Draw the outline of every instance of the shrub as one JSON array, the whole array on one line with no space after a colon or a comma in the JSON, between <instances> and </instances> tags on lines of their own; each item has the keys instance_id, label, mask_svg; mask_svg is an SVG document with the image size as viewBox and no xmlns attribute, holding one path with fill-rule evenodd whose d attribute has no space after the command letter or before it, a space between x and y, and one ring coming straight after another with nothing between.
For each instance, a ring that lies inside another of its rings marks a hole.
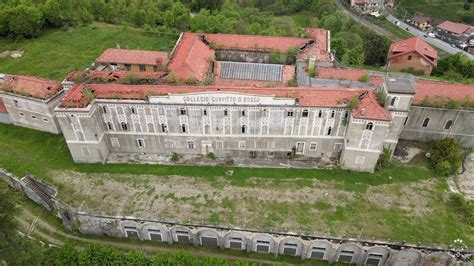
<instances>
[{"instance_id":1,"label":"shrub","mask_svg":"<svg viewBox=\"0 0 474 266\"><path fill-rule=\"evenodd\" d=\"M348 106L347 104L349 110L351 111L359 104L359 100L358 97L354 97L348 102Z\"/></svg>"},{"instance_id":2,"label":"shrub","mask_svg":"<svg viewBox=\"0 0 474 266\"><path fill-rule=\"evenodd\" d=\"M375 170L378 171L383 170L383 169L388 167L392 164L390 163L391 155L391 150L388 148L384 148L382 153L380 155L378 160L376 164Z\"/></svg>"},{"instance_id":3,"label":"shrub","mask_svg":"<svg viewBox=\"0 0 474 266\"><path fill-rule=\"evenodd\" d=\"M179 161L180 157L180 155L175 152L173 152L170 159L172 162L175 162Z\"/></svg>"},{"instance_id":4,"label":"shrub","mask_svg":"<svg viewBox=\"0 0 474 266\"><path fill-rule=\"evenodd\" d=\"M377 91L376 97L377 101L381 106L385 106L385 104L387 96L384 91L379 91L378 93Z\"/></svg>"},{"instance_id":5,"label":"shrub","mask_svg":"<svg viewBox=\"0 0 474 266\"><path fill-rule=\"evenodd\" d=\"M185 82L186 84L191 85L196 85L199 81L195 78L188 78Z\"/></svg>"},{"instance_id":6,"label":"shrub","mask_svg":"<svg viewBox=\"0 0 474 266\"><path fill-rule=\"evenodd\" d=\"M280 64L281 62L281 52L278 50L276 50L276 51L272 53L272 63L276 64Z\"/></svg>"},{"instance_id":7,"label":"shrub","mask_svg":"<svg viewBox=\"0 0 474 266\"><path fill-rule=\"evenodd\" d=\"M415 75L420 76L424 75L424 71L422 70L417 70L412 67L408 67L410 68L404 68L400 70L400 72L409 73Z\"/></svg>"},{"instance_id":8,"label":"shrub","mask_svg":"<svg viewBox=\"0 0 474 266\"><path fill-rule=\"evenodd\" d=\"M213 80L212 81L212 77L211 75L207 75L203 83L205 85L203 86L208 86L212 84Z\"/></svg>"},{"instance_id":9,"label":"shrub","mask_svg":"<svg viewBox=\"0 0 474 266\"><path fill-rule=\"evenodd\" d=\"M95 99L95 95L94 94L91 90L90 88L85 88L83 91L84 96L86 100L90 102L94 100Z\"/></svg>"},{"instance_id":10,"label":"shrub","mask_svg":"<svg viewBox=\"0 0 474 266\"><path fill-rule=\"evenodd\" d=\"M210 151L207 155L207 158L211 160L215 160L216 158L215 154L211 152Z\"/></svg>"},{"instance_id":11,"label":"shrub","mask_svg":"<svg viewBox=\"0 0 474 266\"><path fill-rule=\"evenodd\" d=\"M460 146L458 142L451 138L445 138L445 139L434 141L430 144L430 148L429 151L431 155L430 158L430 163L432 167L436 172L438 174L442 176L446 176L454 173L461 167L462 161L464 157L464 153Z\"/></svg>"},{"instance_id":12,"label":"shrub","mask_svg":"<svg viewBox=\"0 0 474 266\"><path fill-rule=\"evenodd\" d=\"M308 75L311 77L315 77L317 73L316 69L314 68L308 68Z\"/></svg>"},{"instance_id":13,"label":"shrub","mask_svg":"<svg viewBox=\"0 0 474 266\"><path fill-rule=\"evenodd\" d=\"M449 196L449 200L448 204L460 217L466 221L469 225L474 226L474 203L472 202L467 202L464 198L462 194L452 193Z\"/></svg>"},{"instance_id":14,"label":"shrub","mask_svg":"<svg viewBox=\"0 0 474 266\"><path fill-rule=\"evenodd\" d=\"M361 82L368 82L369 79L368 74L366 74L362 75L361 77L359 77L358 81Z\"/></svg>"},{"instance_id":15,"label":"shrub","mask_svg":"<svg viewBox=\"0 0 474 266\"><path fill-rule=\"evenodd\" d=\"M293 80L289 80L287 83L287 86L290 87L297 87L298 85L297 80L295 79L291 79Z\"/></svg>"}]
</instances>

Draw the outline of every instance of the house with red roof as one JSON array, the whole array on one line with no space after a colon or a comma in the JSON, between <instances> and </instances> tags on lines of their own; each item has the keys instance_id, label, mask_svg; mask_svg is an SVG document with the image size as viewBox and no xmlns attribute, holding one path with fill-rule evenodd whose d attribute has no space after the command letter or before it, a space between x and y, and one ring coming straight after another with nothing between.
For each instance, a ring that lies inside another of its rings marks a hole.
<instances>
[{"instance_id":1,"label":"house with red roof","mask_svg":"<svg viewBox=\"0 0 474 266\"><path fill-rule=\"evenodd\" d=\"M397 42L391 44L388 54L388 69L391 71L402 71L410 69L417 71L422 71L425 75L430 75L432 70L437 64L438 54L437 50L432 47L419 37L417 36Z\"/></svg>"},{"instance_id":2,"label":"house with red roof","mask_svg":"<svg viewBox=\"0 0 474 266\"><path fill-rule=\"evenodd\" d=\"M96 59L95 63L99 69L106 67L110 67L111 70L119 70L135 72L154 72L163 71L163 70L168 62L168 54L165 52L156 51L134 50L123 49L109 48L101 55Z\"/></svg>"},{"instance_id":3,"label":"house with red roof","mask_svg":"<svg viewBox=\"0 0 474 266\"><path fill-rule=\"evenodd\" d=\"M0 111L7 111L11 122L16 125L57 134L61 132L60 128L53 110L59 103L64 94L63 86L60 82L35 77L20 75L4 75L2 74L0 78L0 99L3 103L3 109L0 103Z\"/></svg>"},{"instance_id":4,"label":"house with red roof","mask_svg":"<svg viewBox=\"0 0 474 266\"><path fill-rule=\"evenodd\" d=\"M468 43L470 39L474 39L474 27L470 25L448 21L444 21L436 27L435 32L436 37L451 44L453 44L459 47Z\"/></svg>"}]
</instances>

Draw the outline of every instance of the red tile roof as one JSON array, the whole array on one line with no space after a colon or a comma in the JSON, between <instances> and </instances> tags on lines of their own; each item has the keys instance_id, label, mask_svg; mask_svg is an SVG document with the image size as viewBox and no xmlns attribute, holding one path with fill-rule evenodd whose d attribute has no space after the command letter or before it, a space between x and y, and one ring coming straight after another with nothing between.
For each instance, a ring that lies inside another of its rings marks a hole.
<instances>
[{"instance_id":1,"label":"red tile roof","mask_svg":"<svg viewBox=\"0 0 474 266\"><path fill-rule=\"evenodd\" d=\"M0 99L0 113L8 113L6 108L4 104L3 103L2 99Z\"/></svg>"},{"instance_id":2,"label":"red tile roof","mask_svg":"<svg viewBox=\"0 0 474 266\"><path fill-rule=\"evenodd\" d=\"M174 50L168 66L168 69L176 74L179 78L183 79L194 78L202 82L205 79L210 67L210 61L215 56L215 52L201 41L199 34L186 32L181 35L181 36Z\"/></svg>"},{"instance_id":3,"label":"red tile roof","mask_svg":"<svg viewBox=\"0 0 474 266\"><path fill-rule=\"evenodd\" d=\"M90 77L93 79L99 79L118 80L126 77L130 75L131 76L135 78L140 78L145 79L149 78L154 79L159 79L163 74L164 76L165 72L140 72L118 71L100 71L94 70L90 72Z\"/></svg>"},{"instance_id":4,"label":"red tile roof","mask_svg":"<svg viewBox=\"0 0 474 266\"><path fill-rule=\"evenodd\" d=\"M315 55L318 61L327 62L331 61L331 56L328 52L328 37L329 33L327 30L318 28L304 28L303 31L308 34L311 39L315 40L315 43L304 49L298 57L300 59L309 59L310 55Z\"/></svg>"},{"instance_id":5,"label":"red tile roof","mask_svg":"<svg viewBox=\"0 0 474 266\"><path fill-rule=\"evenodd\" d=\"M346 80L357 81L362 77L369 74L367 70L356 69L344 68L320 68L322 67L316 69L318 78L329 79L342 79Z\"/></svg>"},{"instance_id":6,"label":"red tile roof","mask_svg":"<svg viewBox=\"0 0 474 266\"><path fill-rule=\"evenodd\" d=\"M293 47L303 48L310 40L305 38L283 37L267 36L249 35L227 34L205 34L204 39L215 49L231 49L249 51L276 51L285 52L289 49Z\"/></svg>"},{"instance_id":7,"label":"red tile roof","mask_svg":"<svg viewBox=\"0 0 474 266\"><path fill-rule=\"evenodd\" d=\"M419 54L424 58L431 64L436 67L437 63L438 52L418 36L416 36L411 38L394 43L392 43L389 49L388 59L390 59L413 52L417 52Z\"/></svg>"},{"instance_id":8,"label":"red tile roof","mask_svg":"<svg viewBox=\"0 0 474 266\"><path fill-rule=\"evenodd\" d=\"M444 21L444 22L438 25L437 28L438 28L461 35L465 33L468 34L472 32L474 32L474 27L460 23L457 23L449 21Z\"/></svg>"},{"instance_id":9,"label":"red tile roof","mask_svg":"<svg viewBox=\"0 0 474 266\"><path fill-rule=\"evenodd\" d=\"M368 119L390 121L391 117L388 111L377 103L375 93L372 89L362 88L330 88L301 87L295 88L256 88L234 87L224 87L176 86L148 85L98 84L79 84L70 91L67 96L62 99L60 106L66 108L85 108L89 103L85 97L83 91L87 88L91 90L97 99L138 99L145 100L149 94L156 95L177 94L201 92L233 92L263 95L274 95L278 97L284 97L297 98L299 106L316 107L344 107L351 99L360 95L366 93L367 97L363 98L353 112L354 117Z\"/></svg>"},{"instance_id":10,"label":"red tile roof","mask_svg":"<svg viewBox=\"0 0 474 266\"><path fill-rule=\"evenodd\" d=\"M467 98L474 100L474 85L461 84L440 82L432 81L420 80L416 80L416 92L414 100L414 104L419 104L423 99L427 98L431 100L441 99L452 99L463 100Z\"/></svg>"},{"instance_id":11,"label":"red tile roof","mask_svg":"<svg viewBox=\"0 0 474 266\"><path fill-rule=\"evenodd\" d=\"M96 59L96 62L101 63L113 63L134 64L157 65L157 60L161 60L162 64L166 64L167 62L168 54L165 52L154 51L134 50L108 48L102 55Z\"/></svg>"},{"instance_id":12,"label":"red tile roof","mask_svg":"<svg viewBox=\"0 0 474 266\"><path fill-rule=\"evenodd\" d=\"M55 81L34 77L19 75L7 75L2 86L2 90L12 93L19 94L24 96L31 97L44 100L50 98L62 90L62 87L60 83Z\"/></svg>"}]
</instances>

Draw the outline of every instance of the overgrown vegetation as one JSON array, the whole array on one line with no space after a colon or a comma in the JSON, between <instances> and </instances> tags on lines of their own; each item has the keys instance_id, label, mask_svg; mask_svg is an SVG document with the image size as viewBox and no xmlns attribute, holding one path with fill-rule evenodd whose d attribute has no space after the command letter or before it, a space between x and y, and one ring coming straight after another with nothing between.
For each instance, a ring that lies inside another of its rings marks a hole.
<instances>
[{"instance_id":1,"label":"overgrown vegetation","mask_svg":"<svg viewBox=\"0 0 474 266\"><path fill-rule=\"evenodd\" d=\"M380 154L379 158L376 164L375 170L378 171L382 170L390 166L391 165L390 161L392 152L389 148L384 148L382 154Z\"/></svg>"},{"instance_id":2,"label":"overgrown vegetation","mask_svg":"<svg viewBox=\"0 0 474 266\"><path fill-rule=\"evenodd\" d=\"M385 103L387 98L387 94L383 91L378 91L376 94L376 99L379 104L383 107L385 106Z\"/></svg>"},{"instance_id":3,"label":"overgrown vegetation","mask_svg":"<svg viewBox=\"0 0 474 266\"><path fill-rule=\"evenodd\" d=\"M460 53L456 54L448 55L438 60L437 67L433 69L432 74L434 76L440 77L444 79L462 82L467 83L474 83L474 61L469 59L468 57Z\"/></svg>"},{"instance_id":4,"label":"overgrown vegetation","mask_svg":"<svg viewBox=\"0 0 474 266\"><path fill-rule=\"evenodd\" d=\"M472 12L474 8L474 2L471 0L451 0L447 1L441 0L400 0L395 4L396 8L395 10L399 17L404 18L404 17L409 18L416 12L420 12L439 20L448 20L456 22L462 22L470 24L474 24L474 12Z\"/></svg>"},{"instance_id":5,"label":"overgrown vegetation","mask_svg":"<svg viewBox=\"0 0 474 266\"><path fill-rule=\"evenodd\" d=\"M430 162L432 167L437 174L441 176L445 176L456 173L460 168L462 164L464 157L464 152L457 141L451 138L446 138L441 140L433 141L430 145L429 151L430 155Z\"/></svg>"},{"instance_id":6,"label":"overgrown vegetation","mask_svg":"<svg viewBox=\"0 0 474 266\"><path fill-rule=\"evenodd\" d=\"M449 204L452 209L467 223L471 226L474 226L474 201L466 201L463 195L461 194L455 193L451 193L449 196Z\"/></svg>"},{"instance_id":7,"label":"overgrown vegetation","mask_svg":"<svg viewBox=\"0 0 474 266\"><path fill-rule=\"evenodd\" d=\"M457 99L452 99L445 97L436 97L432 98L426 97L422 99L419 103L420 106L428 107L445 108L452 109L463 108L470 109L474 109L474 99L469 98L471 97L466 96L465 98L461 100Z\"/></svg>"}]
</instances>

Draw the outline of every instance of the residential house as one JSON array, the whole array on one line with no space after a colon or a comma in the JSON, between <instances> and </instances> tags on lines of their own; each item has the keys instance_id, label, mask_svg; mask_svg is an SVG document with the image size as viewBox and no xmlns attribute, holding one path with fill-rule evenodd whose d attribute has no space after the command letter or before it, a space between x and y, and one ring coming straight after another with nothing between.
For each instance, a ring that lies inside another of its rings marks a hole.
<instances>
[{"instance_id":1,"label":"residential house","mask_svg":"<svg viewBox=\"0 0 474 266\"><path fill-rule=\"evenodd\" d=\"M99 70L101 70L108 67L111 70L122 70L134 72L157 72L162 71L165 67L168 61L168 55L166 52L154 51L134 50L110 48L105 51L101 56L97 58L95 62Z\"/></svg>"},{"instance_id":2,"label":"residential house","mask_svg":"<svg viewBox=\"0 0 474 266\"><path fill-rule=\"evenodd\" d=\"M417 36L394 43L390 46L388 56L388 69L392 71L399 71L411 69L418 71L423 71L426 75L430 75L432 70L437 64L438 52L419 37Z\"/></svg>"},{"instance_id":3,"label":"residential house","mask_svg":"<svg viewBox=\"0 0 474 266\"><path fill-rule=\"evenodd\" d=\"M416 12L412 18L410 22L410 24L411 24L416 27L423 31L424 31L428 30L431 26L431 24L432 18L429 17L419 12Z\"/></svg>"},{"instance_id":4,"label":"residential house","mask_svg":"<svg viewBox=\"0 0 474 266\"><path fill-rule=\"evenodd\" d=\"M451 44L453 44L459 47L469 42L470 39L474 39L474 26L466 25L461 23L457 23L449 21L445 21L436 27L435 33L438 38L443 40Z\"/></svg>"}]
</instances>

